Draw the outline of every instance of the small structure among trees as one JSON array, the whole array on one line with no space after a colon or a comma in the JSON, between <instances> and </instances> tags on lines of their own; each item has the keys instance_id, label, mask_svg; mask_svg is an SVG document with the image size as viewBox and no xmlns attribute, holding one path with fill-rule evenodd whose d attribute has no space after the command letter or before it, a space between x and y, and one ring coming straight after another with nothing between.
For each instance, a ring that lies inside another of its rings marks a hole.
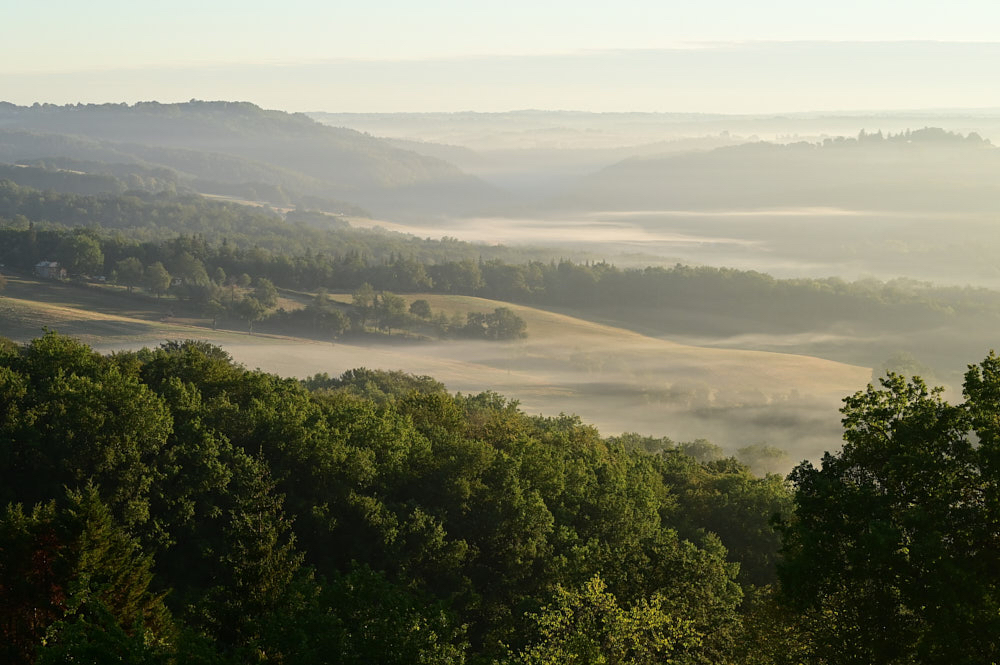
<instances>
[{"instance_id":1,"label":"small structure among trees","mask_svg":"<svg viewBox=\"0 0 1000 665\"><path fill-rule=\"evenodd\" d=\"M44 279L67 279L67 271L57 262L44 260L37 263L34 267L34 274Z\"/></svg>"}]
</instances>

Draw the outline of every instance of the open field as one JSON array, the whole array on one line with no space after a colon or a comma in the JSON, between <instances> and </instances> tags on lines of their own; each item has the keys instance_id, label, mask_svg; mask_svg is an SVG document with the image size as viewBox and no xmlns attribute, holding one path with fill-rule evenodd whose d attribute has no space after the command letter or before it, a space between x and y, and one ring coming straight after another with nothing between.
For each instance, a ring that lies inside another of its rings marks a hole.
<instances>
[{"instance_id":1,"label":"open field","mask_svg":"<svg viewBox=\"0 0 1000 665\"><path fill-rule=\"evenodd\" d=\"M298 378L325 371L333 376L355 367L394 369L433 376L453 391L470 392L493 390L519 401L527 413L550 415L575 413L607 434L631 431L683 440L704 436L730 449L765 441L789 450L794 460L815 456L839 444L839 402L842 397L864 387L870 375L870 369L799 355L698 347L652 338L634 332L537 309L464 296L412 295L407 299L426 298L435 312L485 311L506 305L527 321L528 339L507 343L457 341L360 344L319 342L274 335L254 335L185 324L181 317L163 320L167 303L69 286L13 278L0 299L0 335L24 341L40 334L43 326L77 337L104 352L156 344L168 339L195 338L219 344L246 366Z\"/></svg>"}]
</instances>

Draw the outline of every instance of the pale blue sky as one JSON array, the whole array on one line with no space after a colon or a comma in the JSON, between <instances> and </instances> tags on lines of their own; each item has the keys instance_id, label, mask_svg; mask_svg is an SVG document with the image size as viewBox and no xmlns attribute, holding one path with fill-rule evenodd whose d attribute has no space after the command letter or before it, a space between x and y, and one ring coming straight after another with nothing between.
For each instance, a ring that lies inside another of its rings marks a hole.
<instances>
[{"instance_id":1,"label":"pale blue sky","mask_svg":"<svg viewBox=\"0 0 1000 665\"><path fill-rule=\"evenodd\" d=\"M920 1L840 2L714 0L598 2L591 0L457 2L452 0L341 2L180 1L156 3L110 0L9 2L0 25L0 99L17 103L211 99L241 99L288 110L371 111L554 108L613 110L752 112L840 109L1000 106L1000 94L991 81L1000 50L995 30L1000 23L1000 2L981 0L945 3ZM992 42L976 45L950 42Z\"/></svg>"}]
</instances>

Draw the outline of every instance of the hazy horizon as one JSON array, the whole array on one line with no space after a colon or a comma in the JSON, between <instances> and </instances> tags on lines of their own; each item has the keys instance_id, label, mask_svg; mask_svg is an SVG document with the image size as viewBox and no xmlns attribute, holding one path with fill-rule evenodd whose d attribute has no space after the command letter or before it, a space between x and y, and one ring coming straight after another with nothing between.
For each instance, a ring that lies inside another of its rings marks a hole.
<instances>
[{"instance_id":1,"label":"hazy horizon","mask_svg":"<svg viewBox=\"0 0 1000 665\"><path fill-rule=\"evenodd\" d=\"M84 58L61 69L0 68L0 82L7 101L23 105L41 102L60 104L146 101L179 102L191 99L250 101L263 107L295 112L399 113L406 112L502 112L527 109L617 113L633 112L744 115L795 113L864 113L902 111L959 110L988 111L1000 108L1000 89L981 85L992 73L992 64L1000 60L1000 42L858 41L785 41L779 42L703 43L674 48L583 50L563 54L460 56L407 59L323 59L287 62L199 63L158 63L141 66L124 57L118 66L89 64Z\"/></svg>"},{"instance_id":2,"label":"hazy horizon","mask_svg":"<svg viewBox=\"0 0 1000 665\"><path fill-rule=\"evenodd\" d=\"M1000 108L1000 90L987 85L1000 52L994 29L1000 14L997 4L978 0L964 3L961 12L942 13L935 2L869 4L853 0L830 5L804 4L784 0L751 5L730 0L715 0L688 6L642 0L615 3L554 1L541 4L517 0L497 5L437 1L418 5L396 0L365 6L290 0L279 9L263 2L205 3L179 0L166 9L101 0L85 4L60 1L12 5L5 17L6 33L0 43L0 86L6 99L17 104L209 100L244 100L272 109L307 112L504 111L519 109L570 109L601 112L793 113Z\"/></svg>"}]
</instances>

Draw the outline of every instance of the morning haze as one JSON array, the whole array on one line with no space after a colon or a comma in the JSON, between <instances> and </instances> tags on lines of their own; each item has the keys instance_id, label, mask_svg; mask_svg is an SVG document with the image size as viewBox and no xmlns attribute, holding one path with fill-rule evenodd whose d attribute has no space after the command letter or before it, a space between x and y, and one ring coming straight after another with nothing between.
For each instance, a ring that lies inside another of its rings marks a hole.
<instances>
[{"instance_id":1,"label":"morning haze","mask_svg":"<svg viewBox=\"0 0 1000 665\"><path fill-rule=\"evenodd\" d=\"M0 662L22 665L63 662L511 665L554 663L801 664L1000 663L999 359L993 352L1000 323L1000 87L994 86L1000 6L994 0L881 2L574 0L320 2L316 0L141 3L17 2L3 12L0 61Z\"/></svg>"},{"instance_id":2,"label":"morning haze","mask_svg":"<svg viewBox=\"0 0 1000 665\"><path fill-rule=\"evenodd\" d=\"M63 257L83 266L60 227L88 227L101 253L87 271L123 282L123 274L159 263L178 283L160 290L138 277L133 290L154 297L126 317L130 331L145 320L194 325L184 335L220 341L247 365L294 376L335 375L358 366L430 374L458 392L501 391L532 413L576 413L608 435L631 430L678 439L708 438L729 450L766 442L805 458L837 446L839 400L887 369L913 370L955 388L966 359L987 353L1000 307L995 257L1000 156L992 142L1000 117L989 111L792 114L788 116L554 112L431 114L290 114L245 103L191 101L184 104L12 105L0 107L0 157L9 164L3 212L11 236L3 261L12 266ZM7 293L24 301L11 335L28 338L46 321L108 350L133 341L105 342L72 288L50 298L29 282L12 282ZM464 338L495 335L482 317L501 307L526 321L521 341L468 342ZM283 336L274 346L240 343L217 328ZM47 243L22 253L26 223L51 234ZM152 244L136 250L110 244L111 232ZM155 326L137 338L151 343L163 338ZM421 315L406 310L417 299L430 305ZM99 306L111 316L123 315L113 301ZM278 289L262 301L260 279ZM301 352L293 350L296 336L311 339ZM70 306L55 314L37 301ZM371 302L357 294L371 284Z\"/></svg>"}]
</instances>

